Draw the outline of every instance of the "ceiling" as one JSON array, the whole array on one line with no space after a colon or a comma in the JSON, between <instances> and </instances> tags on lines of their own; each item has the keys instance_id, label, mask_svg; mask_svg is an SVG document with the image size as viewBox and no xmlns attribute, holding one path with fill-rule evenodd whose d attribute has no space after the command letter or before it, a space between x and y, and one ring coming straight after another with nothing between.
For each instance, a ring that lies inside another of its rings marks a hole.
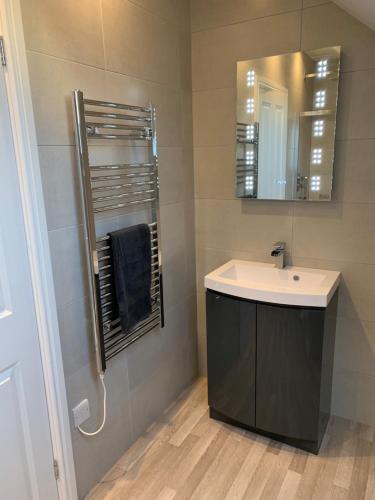
<instances>
[{"instance_id":1,"label":"ceiling","mask_svg":"<svg viewBox=\"0 0 375 500\"><path fill-rule=\"evenodd\" d=\"M349 13L371 28L375 30L375 0L334 0L336 4L341 7Z\"/></svg>"}]
</instances>

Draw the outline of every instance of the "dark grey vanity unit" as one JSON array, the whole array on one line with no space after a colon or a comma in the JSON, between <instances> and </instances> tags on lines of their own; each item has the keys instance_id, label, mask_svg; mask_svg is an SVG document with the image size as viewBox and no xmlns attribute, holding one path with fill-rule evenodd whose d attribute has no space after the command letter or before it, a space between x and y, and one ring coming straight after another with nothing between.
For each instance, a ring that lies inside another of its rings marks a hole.
<instances>
[{"instance_id":1,"label":"dark grey vanity unit","mask_svg":"<svg viewBox=\"0 0 375 500\"><path fill-rule=\"evenodd\" d=\"M292 445L317 454L325 431L330 412L337 302L337 290L326 308L289 306L252 301L207 290L206 298L207 318L208 374L208 399L211 417L258 432Z\"/></svg>"}]
</instances>

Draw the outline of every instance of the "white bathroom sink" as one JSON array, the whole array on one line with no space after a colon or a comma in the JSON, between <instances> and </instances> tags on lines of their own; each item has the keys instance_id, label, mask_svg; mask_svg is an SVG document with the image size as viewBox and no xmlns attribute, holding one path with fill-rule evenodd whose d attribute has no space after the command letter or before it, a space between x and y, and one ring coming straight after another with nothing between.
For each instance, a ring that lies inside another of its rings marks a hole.
<instances>
[{"instance_id":1,"label":"white bathroom sink","mask_svg":"<svg viewBox=\"0 0 375 500\"><path fill-rule=\"evenodd\" d=\"M272 264L250 261L232 260L205 276L205 288L246 299L271 303L311 307L326 307L338 286L340 279L340 272L289 266L279 270Z\"/></svg>"}]
</instances>

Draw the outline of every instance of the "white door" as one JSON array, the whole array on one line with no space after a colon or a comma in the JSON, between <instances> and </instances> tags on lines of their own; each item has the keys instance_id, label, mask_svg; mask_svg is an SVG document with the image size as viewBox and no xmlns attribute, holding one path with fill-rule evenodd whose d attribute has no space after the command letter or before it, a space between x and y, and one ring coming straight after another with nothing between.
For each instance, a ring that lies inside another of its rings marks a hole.
<instances>
[{"instance_id":1,"label":"white door","mask_svg":"<svg viewBox=\"0 0 375 500\"><path fill-rule=\"evenodd\" d=\"M259 138L258 161L258 198L271 199L285 199L286 177L287 130L288 102L288 91L260 82L259 85Z\"/></svg>"},{"instance_id":2,"label":"white door","mask_svg":"<svg viewBox=\"0 0 375 500\"><path fill-rule=\"evenodd\" d=\"M0 65L0 500L53 500L58 498L56 481L54 476L52 447L35 313L32 286L18 180L18 176L12 137L4 74Z\"/></svg>"}]
</instances>

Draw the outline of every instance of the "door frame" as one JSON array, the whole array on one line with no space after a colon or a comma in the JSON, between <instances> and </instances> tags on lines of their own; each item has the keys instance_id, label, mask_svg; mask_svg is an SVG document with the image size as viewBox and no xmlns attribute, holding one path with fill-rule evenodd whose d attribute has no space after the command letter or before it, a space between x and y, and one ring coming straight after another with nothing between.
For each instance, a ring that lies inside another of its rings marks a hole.
<instances>
[{"instance_id":1,"label":"door frame","mask_svg":"<svg viewBox=\"0 0 375 500\"><path fill-rule=\"evenodd\" d=\"M21 12L20 0L0 0L0 34L4 40L7 64L4 70L18 173L22 208L24 220L36 315L50 427L52 445L54 457L58 464L59 474L57 481L58 495L61 500L77 500L77 493L70 427L59 333L57 313L43 194L37 145L37 140L28 70Z\"/></svg>"}]
</instances>

